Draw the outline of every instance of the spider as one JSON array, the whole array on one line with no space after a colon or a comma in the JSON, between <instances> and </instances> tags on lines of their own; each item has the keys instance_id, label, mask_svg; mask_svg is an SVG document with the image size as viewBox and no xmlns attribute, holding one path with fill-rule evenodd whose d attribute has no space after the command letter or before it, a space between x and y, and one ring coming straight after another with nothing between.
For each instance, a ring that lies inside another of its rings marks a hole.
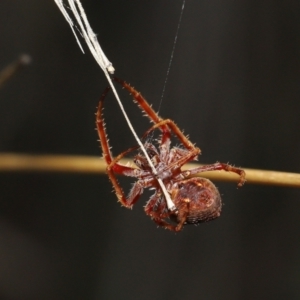
<instances>
[{"instance_id":1,"label":"spider","mask_svg":"<svg viewBox=\"0 0 300 300\"><path fill-rule=\"evenodd\" d=\"M160 130L161 135L157 142L157 146L150 142L144 142L144 146L158 174L154 174L144 154L140 153L134 156L135 167L119 164L120 159L129 153L138 150L138 146L133 147L123 152L114 158L111 153L102 113L105 98L110 88L107 88L101 97L96 115L96 123L104 158L107 165L106 169L109 178L113 186L119 202L127 208L132 208L143 192L144 188L151 188L155 190L154 194L150 198L144 208L146 214L150 216L157 225L175 232L181 231L185 224L196 224L212 220L220 216L222 205L221 197L215 185L209 179L198 177L189 177L200 172L219 170L223 170L236 173L240 176L238 186L242 186L245 181L245 174L244 170L219 162L209 165L201 166L188 170L181 170L182 166L191 160L195 160L202 151L189 140L172 120L159 117L140 93L123 80L114 77L114 80L123 86L133 96L134 100L154 125L147 130L142 137L143 142L149 134L155 130ZM116 178L116 174L133 177L137 179L127 197L125 195ZM158 182L157 178L161 178L175 206L175 209L170 210L162 190ZM172 132L176 136L184 147L171 147L171 136Z\"/></svg>"}]
</instances>

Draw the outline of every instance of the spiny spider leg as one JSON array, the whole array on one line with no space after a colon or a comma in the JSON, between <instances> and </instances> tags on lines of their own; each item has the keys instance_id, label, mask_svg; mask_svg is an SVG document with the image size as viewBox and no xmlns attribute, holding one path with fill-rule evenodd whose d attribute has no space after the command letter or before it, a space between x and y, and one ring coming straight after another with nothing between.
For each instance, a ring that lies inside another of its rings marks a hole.
<instances>
[{"instance_id":1,"label":"spiny spider leg","mask_svg":"<svg viewBox=\"0 0 300 300\"><path fill-rule=\"evenodd\" d=\"M177 232L178 230L177 231L177 226L172 225L163 219L159 218L153 218L153 220L157 225L162 227L171 231L173 231Z\"/></svg>"},{"instance_id":2,"label":"spiny spider leg","mask_svg":"<svg viewBox=\"0 0 300 300\"><path fill-rule=\"evenodd\" d=\"M128 149L120 154L115 158L114 159L110 151L110 148L107 137L104 120L102 116L102 112L104 104L104 100L107 94L111 89L109 86L104 92L101 97L99 103L99 104L96 115L96 123L101 144L103 152L103 156L107 164L107 169L112 170L120 174L125 175L125 171L127 176L129 176L136 177L137 173L135 168L125 166L117 164L118 161L124 157L129 153L139 148L138 146L135 146ZM130 171L134 171L135 173L130 174Z\"/></svg>"},{"instance_id":3,"label":"spiny spider leg","mask_svg":"<svg viewBox=\"0 0 300 300\"><path fill-rule=\"evenodd\" d=\"M160 121L155 124L148 130L146 132L143 136L143 138L149 134L152 131L157 128L159 128L163 126L164 125L168 125L176 136L177 136L180 142L189 150L196 151L194 152L198 151L198 155L201 151L197 146L196 148L182 132L178 127L172 120L168 119L161 119Z\"/></svg>"},{"instance_id":4,"label":"spiny spider leg","mask_svg":"<svg viewBox=\"0 0 300 300\"><path fill-rule=\"evenodd\" d=\"M96 123L100 140L101 146L102 146L103 156L108 166L112 161L112 156L110 151L110 147L108 143L107 135L106 133L104 120L102 117L102 112L103 108L104 100L106 96L111 89L110 87L107 87L101 96L98 107L96 115Z\"/></svg>"},{"instance_id":5,"label":"spiny spider leg","mask_svg":"<svg viewBox=\"0 0 300 300\"><path fill-rule=\"evenodd\" d=\"M182 214L180 222L178 224L175 229L176 232L180 231L183 227L186 222L187 217L189 212L190 203L188 202L186 203L184 203L185 209L182 207L183 211L184 210Z\"/></svg>"},{"instance_id":6,"label":"spiny spider leg","mask_svg":"<svg viewBox=\"0 0 300 300\"><path fill-rule=\"evenodd\" d=\"M143 172L143 171L133 168L121 165L117 163L124 155L131 151L135 150L135 147L129 149L120 154L116 159L113 159L110 149L105 128L104 121L102 114L104 99L110 89L111 88L107 88L101 97L99 103L96 115L96 123L101 144L104 158L107 164L107 173L110 180L114 188L118 199L123 206L130 208L139 198L143 191L143 187L142 183L138 180L133 186L129 194L128 199L126 199L125 195L116 178L114 172L128 176L137 177L139 172Z\"/></svg>"},{"instance_id":7,"label":"spiny spider leg","mask_svg":"<svg viewBox=\"0 0 300 300\"><path fill-rule=\"evenodd\" d=\"M209 171L220 170L224 170L228 172L232 172L237 174L241 177L240 178L238 185L240 188L244 184L246 180L245 177L246 176L245 171L239 168L237 168L227 164L217 162L217 163L214 164L201 166L193 169L187 170L182 172L182 175L185 177L199 173Z\"/></svg>"},{"instance_id":8,"label":"spiny spider leg","mask_svg":"<svg viewBox=\"0 0 300 300\"><path fill-rule=\"evenodd\" d=\"M102 95L100 99L96 115L96 123L100 140L102 148L103 154L103 156L107 164L107 168L110 170L114 168L112 167L117 164L118 161L128 153L135 150L138 147L133 147L123 152L114 159L113 159L107 137L104 120L102 116L102 112L104 104L104 100L107 94L110 90L110 88L107 88ZM135 169L125 166L119 165L120 167L124 167L123 171L124 170L129 171ZM117 166L116 168L116 172L123 174L122 172L118 172Z\"/></svg>"},{"instance_id":9,"label":"spiny spider leg","mask_svg":"<svg viewBox=\"0 0 300 300\"><path fill-rule=\"evenodd\" d=\"M137 170L137 169L130 167L118 164L119 161L129 153L134 151L139 148L139 146L135 146L131 148L130 148L127 150L118 155L116 158L112 159L111 163L107 164L107 169L111 169L116 172L120 174L129 176L136 177L137 175L136 171L134 174L131 175L127 173L131 170ZM126 171L126 175L125 173Z\"/></svg>"},{"instance_id":10,"label":"spiny spider leg","mask_svg":"<svg viewBox=\"0 0 300 300\"><path fill-rule=\"evenodd\" d=\"M146 132L143 136L143 138L149 134L149 133L157 128L159 128L164 125L168 125L179 140L189 151L183 156L179 159L170 164L169 163L168 169L170 169L176 165L180 167L189 161L193 159L198 156L201 152L199 148L194 146L178 127L173 121L169 119L165 119L155 124L148 130Z\"/></svg>"},{"instance_id":11,"label":"spiny spider leg","mask_svg":"<svg viewBox=\"0 0 300 300\"><path fill-rule=\"evenodd\" d=\"M134 98L138 103L140 107L155 124L143 135L143 139L152 131L157 128L162 131L161 147L167 148L165 149L161 149L162 158L163 157L169 154L170 139L171 133L170 128L186 148L192 152L188 156L184 158L180 161L178 161L178 165L182 165L188 161L189 161L201 153L201 150L197 147L195 147L172 120L168 119L165 120L159 117L141 94L128 84L124 81L118 78L114 77L114 80L119 83L125 88L132 94Z\"/></svg>"},{"instance_id":12,"label":"spiny spider leg","mask_svg":"<svg viewBox=\"0 0 300 300\"><path fill-rule=\"evenodd\" d=\"M131 86L126 82L116 77L114 77L113 80L121 84L124 88L128 90L129 93L133 96L140 106L142 110L146 112L149 118L155 123L157 123L161 121L162 119L159 117L148 103L145 98L141 95L141 93Z\"/></svg>"},{"instance_id":13,"label":"spiny spider leg","mask_svg":"<svg viewBox=\"0 0 300 300\"><path fill-rule=\"evenodd\" d=\"M163 120L156 113L148 103L141 93L136 90L127 83L124 81L118 78L114 77L113 80L121 84L124 88L128 90L128 92L132 95L139 105L142 111L143 111L147 114L148 118L156 124ZM164 143L168 140L170 139L170 133L171 135L170 129L166 126L160 126L159 129L163 132L162 141L160 142Z\"/></svg>"}]
</instances>

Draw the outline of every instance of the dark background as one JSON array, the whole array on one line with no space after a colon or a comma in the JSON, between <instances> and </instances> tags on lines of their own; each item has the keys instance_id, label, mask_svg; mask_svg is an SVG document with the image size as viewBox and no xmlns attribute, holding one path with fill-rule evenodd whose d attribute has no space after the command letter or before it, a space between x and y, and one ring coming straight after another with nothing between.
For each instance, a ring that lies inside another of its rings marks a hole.
<instances>
[{"instance_id":1,"label":"dark background","mask_svg":"<svg viewBox=\"0 0 300 300\"><path fill-rule=\"evenodd\" d=\"M121 208L105 175L30 174L1 173L0 182L0 299L264 299L300 299L300 216L300 193L298 189L247 184L238 190L235 183L217 183L225 204L221 219L199 226L186 226L181 233L175 234L159 228L142 211L150 193L145 194L132 211ZM300 2L296 0L247 0L241 1L187 0L173 62L160 112L163 117L172 118L202 150L201 163L230 162L237 166L295 172L300 171L299 102L300 80ZM86 56L81 53L68 25L53 1L27 0L0 0L0 69L23 53L32 55L33 63L11 80L0 92L0 151L36 154L77 154L101 156L94 121L95 108L107 81L86 47ZM83 5L105 52L116 68L116 75L133 84L158 109L182 4L176 0L145 1L85 0ZM135 143L114 99L110 96L105 112L113 153L117 154ZM124 91L121 96L139 133L148 128L148 122L132 104Z\"/></svg>"}]
</instances>

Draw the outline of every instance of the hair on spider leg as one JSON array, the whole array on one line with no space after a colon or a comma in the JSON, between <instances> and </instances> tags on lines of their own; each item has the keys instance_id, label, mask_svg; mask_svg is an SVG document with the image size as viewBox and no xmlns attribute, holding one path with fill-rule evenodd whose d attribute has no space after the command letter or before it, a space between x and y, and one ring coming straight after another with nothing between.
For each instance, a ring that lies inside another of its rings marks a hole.
<instances>
[{"instance_id":1,"label":"hair on spider leg","mask_svg":"<svg viewBox=\"0 0 300 300\"><path fill-rule=\"evenodd\" d=\"M119 201L125 207L132 208L146 189L155 191L144 206L145 213L160 227L176 232L181 231L186 224L197 224L214 220L220 216L222 208L221 196L215 185L209 180L205 178L188 176L208 171L222 170L235 173L241 176L237 186L242 186L245 181L245 174L244 170L222 163L217 162L210 165L206 165L187 170L180 170L187 163L196 159L202 152L178 127L173 120L161 118L138 91L121 79L116 78L112 79L117 82L131 94L140 110L147 116L152 124L142 137L145 149L150 160L149 162L137 146L127 149L114 158L111 153L109 142L103 120L103 115L98 111L102 111L105 94L100 100L96 117L96 123L104 157L107 164L107 173ZM136 179L126 197L121 186L117 180L116 175L121 175L135 178ZM130 154L134 154L135 167L119 164L120 160ZM171 139L174 135L180 142L179 146L171 147ZM159 139L153 139L154 131L160 131ZM150 165L150 161L154 165L154 170ZM166 188L166 195L162 188ZM158 183L162 182L163 186Z\"/></svg>"}]
</instances>

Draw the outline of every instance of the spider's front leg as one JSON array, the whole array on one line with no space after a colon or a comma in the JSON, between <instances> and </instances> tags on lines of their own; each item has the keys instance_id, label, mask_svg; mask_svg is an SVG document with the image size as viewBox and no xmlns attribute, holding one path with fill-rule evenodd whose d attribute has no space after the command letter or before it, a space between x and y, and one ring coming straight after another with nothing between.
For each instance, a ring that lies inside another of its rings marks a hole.
<instances>
[{"instance_id":1,"label":"spider's front leg","mask_svg":"<svg viewBox=\"0 0 300 300\"><path fill-rule=\"evenodd\" d=\"M154 130L158 128L160 128L166 125L168 125L180 141L186 148L189 151L180 151L185 154L180 156L182 157L177 160L176 159L176 164L181 167L181 166L195 158L201 153L201 150L189 141L189 140L182 132L179 128L173 121L169 119L165 119L160 121L152 126L149 130L147 130L143 136L144 139L147 135L148 135ZM164 144L162 140L161 146Z\"/></svg>"},{"instance_id":2,"label":"spider's front leg","mask_svg":"<svg viewBox=\"0 0 300 300\"><path fill-rule=\"evenodd\" d=\"M124 207L130 208L136 203L143 191L143 186L142 181L138 180L133 186L127 199L125 195L116 178L115 173L127 176L135 177L139 177L143 171L141 170L118 164L118 161L128 153L136 149L136 147L131 148L123 152L114 159L110 151L110 147L108 141L104 121L102 114L103 106L105 97L111 88L107 88L100 98L99 104L96 115L96 122L98 133L100 140L102 148L103 153L103 157L107 164L107 168L106 168L108 176L113 186L116 193L118 199Z\"/></svg>"},{"instance_id":3,"label":"spider's front leg","mask_svg":"<svg viewBox=\"0 0 300 300\"><path fill-rule=\"evenodd\" d=\"M145 112L148 117L154 124L144 135L145 136L149 134L152 131L157 128L161 130L162 132L161 146L168 148L163 150L168 153L170 143L171 129L184 146L192 153L191 155L197 156L201 151L200 149L194 146L178 127L172 120L168 119L165 120L158 116L158 115L152 108L144 97L134 88L124 81L118 78L114 77L114 80L119 83L125 88L126 88L133 97L138 104L141 109Z\"/></svg>"},{"instance_id":4,"label":"spider's front leg","mask_svg":"<svg viewBox=\"0 0 300 300\"><path fill-rule=\"evenodd\" d=\"M128 91L134 98L134 99L138 104L138 105L143 112L145 112L149 119L155 124L156 124L162 121L164 119L161 119L158 115L152 108L147 101L142 95L141 93L131 86L126 82L116 77L112 78L117 82L121 84L124 88L128 90ZM170 130L167 125L163 125L159 127L162 132L162 143L166 143L167 144L170 139L171 134Z\"/></svg>"}]
</instances>

